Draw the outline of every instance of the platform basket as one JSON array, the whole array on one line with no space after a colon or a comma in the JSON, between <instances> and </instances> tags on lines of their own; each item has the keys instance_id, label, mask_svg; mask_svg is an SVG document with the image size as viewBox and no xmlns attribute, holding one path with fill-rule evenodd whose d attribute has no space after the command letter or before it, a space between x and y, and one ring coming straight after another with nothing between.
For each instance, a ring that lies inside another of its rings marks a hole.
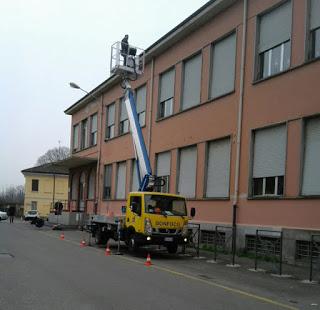
<instances>
[{"instance_id":1,"label":"platform basket","mask_svg":"<svg viewBox=\"0 0 320 310\"><path fill-rule=\"evenodd\" d=\"M120 41L114 43L111 47L111 53L110 72L111 74L122 75L142 75L144 71L145 59L145 51L139 48L129 45L126 51L122 50Z\"/></svg>"}]
</instances>

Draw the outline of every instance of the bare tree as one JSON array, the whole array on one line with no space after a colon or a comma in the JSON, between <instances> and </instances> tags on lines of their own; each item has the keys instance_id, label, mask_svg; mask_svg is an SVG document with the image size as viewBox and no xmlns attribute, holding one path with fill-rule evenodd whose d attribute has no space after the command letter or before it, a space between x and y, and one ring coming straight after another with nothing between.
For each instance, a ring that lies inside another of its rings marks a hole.
<instances>
[{"instance_id":1,"label":"bare tree","mask_svg":"<svg viewBox=\"0 0 320 310\"><path fill-rule=\"evenodd\" d=\"M67 147L56 147L54 148L49 150L43 155L39 157L36 163L37 166L49 163L52 163L61 160L66 159L70 154L70 149Z\"/></svg>"},{"instance_id":2,"label":"bare tree","mask_svg":"<svg viewBox=\"0 0 320 310\"><path fill-rule=\"evenodd\" d=\"M23 204L24 200L24 186L20 185L18 186L10 186L0 191L0 204L8 204L12 203L17 204Z\"/></svg>"}]
</instances>

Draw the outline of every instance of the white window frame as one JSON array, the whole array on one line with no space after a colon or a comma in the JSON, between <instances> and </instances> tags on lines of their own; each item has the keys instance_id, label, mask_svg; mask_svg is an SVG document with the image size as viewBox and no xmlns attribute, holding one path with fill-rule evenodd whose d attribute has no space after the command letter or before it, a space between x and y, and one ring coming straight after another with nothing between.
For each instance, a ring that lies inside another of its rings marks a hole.
<instances>
[{"instance_id":1,"label":"white window frame","mask_svg":"<svg viewBox=\"0 0 320 310\"><path fill-rule=\"evenodd\" d=\"M275 178L275 182L274 193L272 194L266 194L266 179L271 177L269 177L253 178L253 186L252 191L253 195L251 196L256 197L280 197L284 196L284 188L283 189L283 193L281 194L277 194L279 186L279 177L283 177L284 179L284 176L275 176L272 178ZM257 179L262 179L263 181L262 190L262 194L260 195L255 194L254 191L254 180L256 180ZM284 183L283 186L284 187Z\"/></svg>"}]
</instances>

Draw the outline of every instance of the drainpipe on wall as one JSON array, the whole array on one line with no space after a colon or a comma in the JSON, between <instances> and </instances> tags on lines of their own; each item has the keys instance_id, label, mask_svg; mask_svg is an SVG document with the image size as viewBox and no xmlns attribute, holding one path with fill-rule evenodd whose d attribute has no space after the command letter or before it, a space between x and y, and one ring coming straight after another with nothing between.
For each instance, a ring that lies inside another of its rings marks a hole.
<instances>
[{"instance_id":1,"label":"drainpipe on wall","mask_svg":"<svg viewBox=\"0 0 320 310\"><path fill-rule=\"evenodd\" d=\"M243 17L243 30L242 37L241 58L240 81L239 107L238 114L237 122L236 149L236 157L235 178L234 180L235 184L233 200L233 205L237 205L238 201L239 191L239 185L240 163L240 156L241 140L242 124L243 104L244 84L245 62L246 43L247 21L247 0L244 0Z\"/></svg>"},{"instance_id":2,"label":"drainpipe on wall","mask_svg":"<svg viewBox=\"0 0 320 310\"><path fill-rule=\"evenodd\" d=\"M232 221L233 234L232 243L232 252L233 254L232 261L233 266L235 262L236 242L237 208L238 199L239 193L239 186L240 164L241 138L242 130L243 107L244 87L245 62L246 50L246 40L247 24L247 20L248 0L243 0L243 29L242 36L241 57L240 80L239 108L238 112L237 125L236 148L236 158L235 177L234 181L235 183L233 200Z\"/></svg>"},{"instance_id":3,"label":"drainpipe on wall","mask_svg":"<svg viewBox=\"0 0 320 310\"><path fill-rule=\"evenodd\" d=\"M99 142L98 155L96 171L96 178L95 195L96 197L94 205L94 214L97 214L97 211L98 203L100 199L100 169L101 155L102 143L104 142L103 135L103 116L104 112L103 99L103 94L101 94L101 105L100 124L100 133Z\"/></svg>"},{"instance_id":4,"label":"drainpipe on wall","mask_svg":"<svg viewBox=\"0 0 320 310\"><path fill-rule=\"evenodd\" d=\"M148 131L148 144L147 142L148 152L149 157L150 159L151 141L151 135L152 117L153 98L153 93L154 75L154 58L152 58L151 67L151 71L150 90L150 94L149 98L150 98L149 102L150 102L149 112Z\"/></svg>"},{"instance_id":5,"label":"drainpipe on wall","mask_svg":"<svg viewBox=\"0 0 320 310\"><path fill-rule=\"evenodd\" d=\"M52 204L52 208L54 208L55 198L55 179L56 177L54 173L53 176L53 191Z\"/></svg>"}]
</instances>

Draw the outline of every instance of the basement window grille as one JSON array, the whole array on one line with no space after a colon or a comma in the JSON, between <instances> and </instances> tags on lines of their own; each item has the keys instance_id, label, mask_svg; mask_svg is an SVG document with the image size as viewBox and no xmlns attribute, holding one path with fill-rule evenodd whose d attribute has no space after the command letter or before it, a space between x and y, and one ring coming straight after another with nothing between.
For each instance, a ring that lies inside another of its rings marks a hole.
<instances>
[{"instance_id":1,"label":"basement window grille","mask_svg":"<svg viewBox=\"0 0 320 310\"><path fill-rule=\"evenodd\" d=\"M201 230L201 243L204 245L214 245L215 241L215 236L216 232L215 231ZM217 238L217 246L225 247L225 232L219 232Z\"/></svg>"},{"instance_id":2,"label":"basement window grille","mask_svg":"<svg viewBox=\"0 0 320 310\"><path fill-rule=\"evenodd\" d=\"M305 260L310 258L310 246L311 242L310 241L302 240L296 240L296 249L295 253L296 259L301 260ZM320 258L320 242L314 242L313 245L312 250L313 258Z\"/></svg>"},{"instance_id":3,"label":"basement window grille","mask_svg":"<svg viewBox=\"0 0 320 310\"><path fill-rule=\"evenodd\" d=\"M258 238L257 251L259 254L268 255L280 255L280 238L264 236L259 236ZM248 252L254 253L256 249L255 247L256 245L256 236L254 235L246 235L245 244L245 250Z\"/></svg>"}]
</instances>

